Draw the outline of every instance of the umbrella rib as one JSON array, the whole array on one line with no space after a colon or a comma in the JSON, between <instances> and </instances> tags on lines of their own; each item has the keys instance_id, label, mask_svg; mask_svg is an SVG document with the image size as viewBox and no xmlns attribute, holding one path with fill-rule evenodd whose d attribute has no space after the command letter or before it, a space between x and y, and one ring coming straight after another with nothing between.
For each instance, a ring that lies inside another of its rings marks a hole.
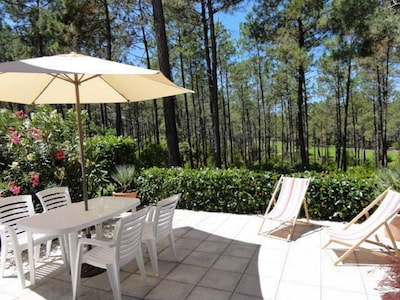
<instances>
[{"instance_id":1,"label":"umbrella rib","mask_svg":"<svg viewBox=\"0 0 400 300\"><path fill-rule=\"evenodd\" d=\"M100 74L96 74L88 77L83 80L82 79L86 74L80 74L80 75L79 79L75 80L75 77L73 78L68 75L69 74L63 73L59 73L61 74L51 74L51 75L60 79L75 84L76 81L79 84L90 80L96 77L102 76ZM73 74L76 75L78 74Z\"/></svg>"},{"instance_id":2,"label":"umbrella rib","mask_svg":"<svg viewBox=\"0 0 400 300\"><path fill-rule=\"evenodd\" d=\"M88 77L83 80L80 79L83 78L84 74L82 74L78 82L81 83L88 81L96 77L98 77L102 78L101 75L102 74L96 74Z\"/></svg>"},{"instance_id":3,"label":"umbrella rib","mask_svg":"<svg viewBox=\"0 0 400 300\"><path fill-rule=\"evenodd\" d=\"M58 78L59 79L64 80L73 84L76 82L66 74L55 74L49 73L48 76L49 74L52 78L41 91L34 99L32 102L34 104L46 90L51 84L54 80ZM83 74L82 75L83 77Z\"/></svg>"},{"instance_id":4,"label":"umbrella rib","mask_svg":"<svg viewBox=\"0 0 400 300\"><path fill-rule=\"evenodd\" d=\"M43 89L41 89L40 93L33 99L32 104L35 104L36 102L45 91L50 85L57 77L58 76L55 76L51 74L49 74L53 77L52 78L46 85Z\"/></svg>"},{"instance_id":5,"label":"umbrella rib","mask_svg":"<svg viewBox=\"0 0 400 300\"><path fill-rule=\"evenodd\" d=\"M127 98L120 92L111 85L105 80L104 79L101 75L100 78L105 84L106 84L123 98L128 102L131 102L131 100Z\"/></svg>"},{"instance_id":6,"label":"umbrella rib","mask_svg":"<svg viewBox=\"0 0 400 300\"><path fill-rule=\"evenodd\" d=\"M67 75L69 74L62 73L58 74L54 74L50 73L47 75L50 75L52 78L40 92L34 99L31 104L35 104L36 102L40 97L46 90L56 78L75 84L76 81L72 78ZM89 77L84 80L80 80L84 77L84 74L81 74L80 78L77 81L78 84L82 83L96 77L101 76L98 74L94 75Z\"/></svg>"}]
</instances>

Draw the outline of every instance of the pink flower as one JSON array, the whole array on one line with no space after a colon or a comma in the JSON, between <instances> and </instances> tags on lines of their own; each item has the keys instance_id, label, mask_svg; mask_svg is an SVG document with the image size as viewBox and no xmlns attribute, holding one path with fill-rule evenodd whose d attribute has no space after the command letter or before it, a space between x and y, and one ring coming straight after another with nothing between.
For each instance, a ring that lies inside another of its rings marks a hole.
<instances>
[{"instance_id":1,"label":"pink flower","mask_svg":"<svg viewBox=\"0 0 400 300\"><path fill-rule=\"evenodd\" d=\"M21 191L21 186L14 186L11 191L12 191L13 195L19 195Z\"/></svg>"},{"instance_id":2,"label":"pink flower","mask_svg":"<svg viewBox=\"0 0 400 300\"><path fill-rule=\"evenodd\" d=\"M32 171L30 172L29 173L29 177L30 175L32 185L33 187L37 187L38 186L40 182L39 177L40 176L33 171Z\"/></svg>"},{"instance_id":3,"label":"pink flower","mask_svg":"<svg viewBox=\"0 0 400 300\"><path fill-rule=\"evenodd\" d=\"M65 154L63 150L64 149L58 148L60 149L57 149L56 155L56 159L58 160L62 160L65 156Z\"/></svg>"},{"instance_id":4,"label":"pink flower","mask_svg":"<svg viewBox=\"0 0 400 300\"><path fill-rule=\"evenodd\" d=\"M11 142L15 145L19 143L20 139L23 135L23 133L18 133L12 128L9 129L9 130L11 138Z\"/></svg>"},{"instance_id":5,"label":"pink flower","mask_svg":"<svg viewBox=\"0 0 400 300\"><path fill-rule=\"evenodd\" d=\"M14 145L17 145L18 144L20 140L19 137L13 137L11 140Z\"/></svg>"},{"instance_id":6,"label":"pink flower","mask_svg":"<svg viewBox=\"0 0 400 300\"><path fill-rule=\"evenodd\" d=\"M33 187L37 187L39 185L40 181L39 180L39 176L34 176L36 177L32 179L32 185Z\"/></svg>"},{"instance_id":7,"label":"pink flower","mask_svg":"<svg viewBox=\"0 0 400 300\"><path fill-rule=\"evenodd\" d=\"M26 115L23 110L18 111L14 112L14 115L18 117L22 118L26 117Z\"/></svg>"},{"instance_id":8,"label":"pink flower","mask_svg":"<svg viewBox=\"0 0 400 300\"><path fill-rule=\"evenodd\" d=\"M31 128L30 130L35 140L40 140L41 138L41 130L36 128Z\"/></svg>"},{"instance_id":9,"label":"pink flower","mask_svg":"<svg viewBox=\"0 0 400 300\"><path fill-rule=\"evenodd\" d=\"M9 185L8 189L9 187L9 189L13 194L14 195L19 195L21 191L21 186L17 186L16 187L15 182L10 182Z\"/></svg>"}]
</instances>

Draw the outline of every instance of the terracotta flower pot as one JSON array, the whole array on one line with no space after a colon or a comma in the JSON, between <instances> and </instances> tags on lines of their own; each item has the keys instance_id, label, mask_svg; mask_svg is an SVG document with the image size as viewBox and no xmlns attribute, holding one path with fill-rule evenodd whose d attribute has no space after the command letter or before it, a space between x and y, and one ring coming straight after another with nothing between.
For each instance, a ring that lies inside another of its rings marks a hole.
<instances>
[{"instance_id":1,"label":"terracotta flower pot","mask_svg":"<svg viewBox=\"0 0 400 300\"><path fill-rule=\"evenodd\" d=\"M113 196L118 197L124 197L137 198L138 194L138 191L135 191L126 193L122 192L113 192Z\"/></svg>"}]
</instances>

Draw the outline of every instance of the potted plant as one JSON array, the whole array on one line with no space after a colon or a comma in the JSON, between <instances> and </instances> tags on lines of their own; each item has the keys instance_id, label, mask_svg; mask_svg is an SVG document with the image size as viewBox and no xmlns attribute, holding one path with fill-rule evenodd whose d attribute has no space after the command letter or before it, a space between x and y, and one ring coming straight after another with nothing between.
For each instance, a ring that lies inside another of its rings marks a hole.
<instances>
[{"instance_id":1,"label":"potted plant","mask_svg":"<svg viewBox=\"0 0 400 300\"><path fill-rule=\"evenodd\" d=\"M138 194L138 190L134 187L137 174L136 169L134 165L118 165L115 169L111 174L112 179L117 186L113 193L113 196L130 197L137 198Z\"/></svg>"}]
</instances>

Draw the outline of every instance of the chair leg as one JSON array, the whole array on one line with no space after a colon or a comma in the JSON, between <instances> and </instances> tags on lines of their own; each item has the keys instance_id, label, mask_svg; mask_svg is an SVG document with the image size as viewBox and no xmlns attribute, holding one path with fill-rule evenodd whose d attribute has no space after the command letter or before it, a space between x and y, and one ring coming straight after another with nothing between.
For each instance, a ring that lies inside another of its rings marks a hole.
<instances>
[{"instance_id":1,"label":"chair leg","mask_svg":"<svg viewBox=\"0 0 400 300\"><path fill-rule=\"evenodd\" d=\"M322 249L326 249L332 242L332 240L329 240L322 248Z\"/></svg>"},{"instance_id":2,"label":"chair leg","mask_svg":"<svg viewBox=\"0 0 400 300\"><path fill-rule=\"evenodd\" d=\"M176 249L175 245L174 240L173 232L171 231L169 235L169 239L173 254L175 261L178 261Z\"/></svg>"},{"instance_id":3,"label":"chair leg","mask_svg":"<svg viewBox=\"0 0 400 300\"><path fill-rule=\"evenodd\" d=\"M68 269L70 266L69 258L68 254L69 248L68 244L68 240L67 236L63 235L61 236L59 236L59 240L61 251L62 258L64 262L64 264Z\"/></svg>"},{"instance_id":4,"label":"chair leg","mask_svg":"<svg viewBox=\"0 0 400 300\"><path fill-rule=\"evenodd\" d=\"M120 286L119 267L117 266L117 262L113 263L115 264L111 264L107 265L107 270L109 279L112 287L114 298L116 300L121 300L121 290Z\"/></svg>"},{"instance_id":5,"label":"chair leg","mask_svg":"<svg viewBox=\"0 0 400 300\"><path fill-rule=\"evenodd\" d=\"M348 249L345 253L340 256L334 263L335 267L336 266L348 257L355 249L355 247Z\"/></svg>"},{"instance_id":6,"label":"chair leg","mask_svg":"<svg viewBox=\"0 0 400 300\"><path fill-rule=\"evenodd\" d=\"M365 239L363 241L359 242L354 245L350 245L345 243L340 243L340 242L338 243L346 246L350 248L346 250L334 263L335 266L342 262L352 253L356 250ZM331 243L337 242L339 241L330 239L322 248L322 249L326 249Z\"/></svg>"},{"instance_id":7,"label":"chair leg","mask_svg":"<svg viewBox=\"0 0 400 300\"><path fill-rule=\"evenodd\" d=\"M95 232L97 239L99 239L103 238L104 233L103 230L103 224L99 223L101 224L96 224L95 227Z\"/></svg>"},{"instance_id":8,"label":"chair leg","mask_svg":"<svg viewBox=\"0 0 400 300\"><path fill-rule=\"evenodd\" d=\"M143 255L141 247L138 247L138 250L136 256L136 260L141 274L142 280L144 285L147 286L147 278L145 268L144 266Z\"/></svg>"},{"instance_id":9,"label":"chair leg","mask_svg":"<svg viewBox=\"0 0 400 300\"><path fill-rule=\"evenodd\" d=\"M293 221L291 225L291 229L290 227L288 238L287 236L287 241L290 242L293 238L293 236L295 231L296 223L297 220L296 219L294 220Z\"/></svg>"},{"instance_id":10,"label":"chair leg","mask_svg":"<svg viewBox=\"0 0 400 300\"><path fill-rule=\"evenodd\" d=\"M0 264L1 262L0 278L3 278L4 274L6 260L8 251L7 244L5 242L2 244L1 251L1 259Z\"/></svg>"},{"instance_id":11,"label":"chair leg","mask_svg":"<svg viewBox=\"0 0 400 300\"><path fill-rule=\"evenodd\" d=\"M159 274L157 256L157 249L156 244L154 240L147 240L146 243L147 248L150 259L155 275L158 276Z\"/></svg>"},{"instance_id":12,"label":"chair leg","mask_svg":"<svg viewBox=\"0 0 400 300\"><path fill-rule=\"evenodd\" d=\"M50 240L48 242L47 240L46 247L46 257L49 257L50 255L52 244L52 242L54 241Z\"/></svg>"},{"instance_id":13,"label":"chair leg","mask_svg":"<svg viewBox=\"0 0 400 300\"><path fill-rule=\"evenodd\" d=\"M79 249L78 257L76 259L76 271L72 279L73 291L73 295L72 299L74 300L79 298L78 297L80 293L80 285L81 273L82 265L81 258L83 251L82 249Z\"/></svg>"},{"instance_id":14,"label":"chair leg","mask_svg":"<svg viewBox=\"0 0 400 300\"><path fill-rule=\"evenodd\" d=\"M35 261L38 261L40 257L40 254L41 244L37 244L39 245L34 246L34 257Z\"/></svg>"},{"instance_id":15,"label":"chair leg","mask_svg":"<svg viewBox=\"0 0 400 300\"><path fill-rule=\"evenodd\" d=\"M21 288L23 289L26 287L24 271L23 271L21 251L15 251L15 248L14 250L14 255L17 271L17 275L19 279L21 284Z\"/></svg>"},{"instance_id":16,"label":"chair leg","mask_svg":"<svg viewBox=\"0 0 400 300\"><path fill-rule=\"evenodd\" d=\"M264 226L265 219L263 216L263 220L259 229L258 234L259 236L261 234L263 226Z\"/></svg>"}]
</instances>

